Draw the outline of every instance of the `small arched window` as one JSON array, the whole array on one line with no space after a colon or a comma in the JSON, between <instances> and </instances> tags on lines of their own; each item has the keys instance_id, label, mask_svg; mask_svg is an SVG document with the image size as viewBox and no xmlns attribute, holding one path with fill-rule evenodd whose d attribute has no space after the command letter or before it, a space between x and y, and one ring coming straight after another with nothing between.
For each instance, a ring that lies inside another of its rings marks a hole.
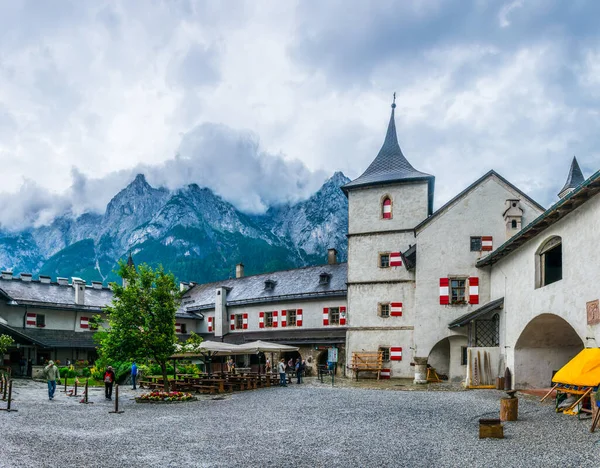
<instances>
[{"instance_id":1,"label":"small arched window","mask_svg":"<svg viewBox=\"0 0 600 468\"><path fill-rule=\"evenodd\" d=\"M392 217L392 202L390 198L386 196L383 200L382 205L382 215L383 219L391 219Z\"/></svg>"},{"instance_id":2,"label":"small arched window","mask_svg":"<svg viewBox=\"0 0 600 468\"><path fill-rule=\"evenodd\" d=\"M536 287L539 288L556 282L562 279L562 239L558 235L545 241L540 247L536 253Z\"/></svg>"},{"instance_id":3,"label":"small arched window","mask_svg":"<svg viewBox=\"0 0 600 468\"><path fill-rule=\"evenodd\" d=\"M511 222L511 225L512 229L517 229L517 221L513 219Z\"/></svg>"}]
</instances>

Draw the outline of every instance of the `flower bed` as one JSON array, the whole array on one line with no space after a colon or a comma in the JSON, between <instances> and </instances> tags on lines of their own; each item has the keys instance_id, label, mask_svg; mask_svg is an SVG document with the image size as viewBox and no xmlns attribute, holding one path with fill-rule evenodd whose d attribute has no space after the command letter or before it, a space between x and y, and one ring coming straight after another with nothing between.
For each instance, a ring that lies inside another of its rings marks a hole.
<instances>
[{"instance_id":1,"label":"flower bed","mask_svg":"<svg viewBox=\"0 0 600 468\"><path fill-rule=\"evenodd\" d=\"M145 393L135 398L136 402L141 403L169 403L173 402L194 401L198 399L189 393L177 392L176 391L170 392L154 391L156 392Z\"/></svg>"}]
</instances>

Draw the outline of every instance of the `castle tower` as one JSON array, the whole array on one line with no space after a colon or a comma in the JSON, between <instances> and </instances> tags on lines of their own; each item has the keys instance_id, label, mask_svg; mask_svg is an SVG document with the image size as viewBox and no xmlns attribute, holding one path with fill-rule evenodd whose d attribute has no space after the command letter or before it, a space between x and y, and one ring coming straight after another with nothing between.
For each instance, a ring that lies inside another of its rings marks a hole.
<instances>
[{"instance_id":1,"label":"castle tower","mask_svg":"<svg viewBox=\"0 0 600 468\"><path fill-rule=\"evenodd\" d=\"M377 156L362 175L341 188L348 198L348 258L347 365L351 365L353 352L384 352L384 366L392 369L392 375L396 377L409 377L413 374L410 367L411 357L408 353L412 340L414 297L414 272L411 261L414 255L414 227L429 216L433 212L434 177L415 169L404 156L398 142L395 123L395 105L394 101L384 142Z\"/></svg>"},{"instance_id":2,"label":"castle tower","mask_svg":"<svg viewBox=\"0 0 600 468\"><path fill-rule=\"evenodd\" d=\"M585 180L581 170L575 156L572 161L568 176L566 182L564 186L558 194L559 198L563 198L570 193Z\"/></svg>"}]
</instances>

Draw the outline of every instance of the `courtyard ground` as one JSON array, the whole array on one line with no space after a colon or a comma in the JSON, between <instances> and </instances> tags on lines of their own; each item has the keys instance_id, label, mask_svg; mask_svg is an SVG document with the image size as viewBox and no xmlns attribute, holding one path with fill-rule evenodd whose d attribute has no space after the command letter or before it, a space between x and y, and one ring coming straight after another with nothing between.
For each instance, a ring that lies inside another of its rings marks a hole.
<instances>
[{"instance_id":1,"label":"courtyard ground","mask_svg":"<svg viewBox=\"0 0 600 468\"><path fill-rule=\"evenodd\" d=\"M105 400L101 389L92 389L90 396L93 405L81 405L78 398L70 398L59 392L54 401L48 401L45 383L15 380L13 407L19 412L0 412L0 467L109 467L113 466L274 467L292 466L321 467L439 467L575 467L600 467L600 432L590 434L590 422L555 413L552 403L539 403L539 398L524 395L520 398L519 421L505 423L505 440L478 439L478 418L498 416L499 400L504 394L497 390L455 391L449 387L431 386L429 391L418 391L408 383L339 380L333 389L330 380L322 384L314 378L304 384L235 393L217 401L206 395L200 401L165 405L134 403L133 397L141 392L121 387L122 414L109 414L113 403Z\"/></svg>"}]
</instances>

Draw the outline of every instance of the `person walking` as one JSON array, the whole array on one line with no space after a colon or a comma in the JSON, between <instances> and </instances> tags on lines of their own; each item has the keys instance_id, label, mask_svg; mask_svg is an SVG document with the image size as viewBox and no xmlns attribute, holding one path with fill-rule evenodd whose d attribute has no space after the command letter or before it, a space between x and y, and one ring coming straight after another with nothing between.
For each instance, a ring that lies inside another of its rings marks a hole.
<instances>
[{"instance_id":1,"label":"person walking","mask_svg":"<svg viewBox=\"0 0 600 468\"><path fill-rule=\"evenodd\" d=\"M269 358L266 359L265 368L265 372L266 374L270 374L271 372L271 363Z\"/></svg>"},{"instance_id":2,"label":"person walking","mask_svg":"<svg viewBox=\"0 0 600 468\"><path fill-rule=\"evenodd\" d=\"M105 398L108 400L112 400L112 396L113 384L116 378L115 374L113 370L112 366L108 366L106 371L104 375L105 391Z\"/></svg>"},{"instance_id":3,"label":"person walking","mask_svg":"<svg viewBox=\"0 0 600 468\"><path fill-rule=\"evenodd\" d=\"M301 382L301 362L299 358L297 358L296 361L294 370L295 370L297 380L297 384L300 384Z\"/></svg>"},{"instance_id":4,"label":"person walking","mask_svg":"<svg viewBox=\"0 0 600 468\"><path fill-rule=\"evenodd\" d=\"M278 370L280 378L280 386L287 387L286 368L285 359L283 358L282 357L278 366Z\"/></svg>"},{"instance_id":5,"label":"person walking","mask_svg":"<svg viewBox=\"0 0 600 468\"><path fill-rule=\"evenodd\" d=\"M138 373L138 369L136 364L134 360L131 367L131 371L132 389L135 390L136 390L136 381Z\"/></svg>"},{"instance_id":6,"label":"person walking","mask_svg":"<svg viewBox=\"0 0 600 468\"><path fill-rule=\"evenodd\" d=\"M60 372L58 368L54 365L54 361L50 360L47 365L44 369L44 374L47 380L48 388L48 392L49 400L52 401L55 393L57 382L57 380L60 385Z\"/></svg>"}]
</instances>

